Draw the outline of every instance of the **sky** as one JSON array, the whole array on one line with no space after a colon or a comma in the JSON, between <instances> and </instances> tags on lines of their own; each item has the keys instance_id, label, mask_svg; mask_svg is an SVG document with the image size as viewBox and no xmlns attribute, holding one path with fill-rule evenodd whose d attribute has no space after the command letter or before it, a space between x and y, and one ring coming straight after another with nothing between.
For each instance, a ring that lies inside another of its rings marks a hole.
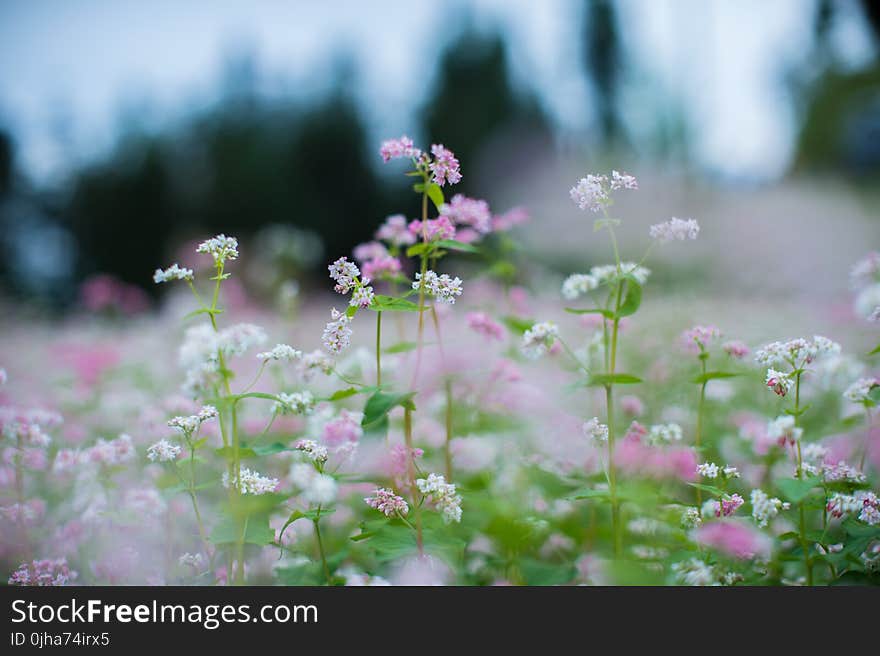
<instances>
[{"instance_id":1,"label":"sky","mask_svg":"<svg viewBox=\"0 0 880 656\"><path fill-rule=\"evenodd\" d=\"M267 96L317 92L331 84L335 53L344 53L355 60L360 83L356 93L365 106L374 135L405 133L430 81L432 59L458 31L461 15L468 14L478 27L500 26L508 39L512 72L520 83L536 88L543 104L564 130L575 133L589 126L582 99L590 92L581 73L579 1L571 0L481 0L435 3L392 0L311 2L255 0L151 0L0 0L0 124L12 127L22 168L37 180L50 181L111 148L125 120L155 130L217 100L224 62L235 53L253 52L261 70L260 92ZM813 0L620 0L618 4L622 35L633 62L633 83L624 99L624 111L638 126L646 92L670 97L697 129L696 156L701 166L724 175L771 179L785 171L797 128L783 79L790 66L808 64ZM841 60L855 67L874 54L852 0L842 0L842 16L835 28L835 41Z\"/></svg>"}]
</instances>

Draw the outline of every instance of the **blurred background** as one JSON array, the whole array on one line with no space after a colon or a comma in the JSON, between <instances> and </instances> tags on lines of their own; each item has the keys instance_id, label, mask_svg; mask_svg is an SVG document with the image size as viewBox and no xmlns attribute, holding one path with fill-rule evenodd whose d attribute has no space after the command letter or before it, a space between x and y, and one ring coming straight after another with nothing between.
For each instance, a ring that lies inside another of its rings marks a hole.
<instances>
[{"instance_id":1,"label":"blurred background","mask_svg":"<svg viewBox=\"0 0 880 656\"><path fill-rule=\"evenodd\" d=\"M325 264L368 238L389 213L416 214L419 205L399 166L383 165L377 153L381 140L407 133L419 144L442 142L458 154L465 178L457 191L487 199L496 212L523 205L533 218L518 235L528 254L552 278L607 258L607 245L568 198L568 189L587 172L624 169L638 176L643 191L625 197L616 209L627 222L625 255L637 257L647 240L647 225L675 216L697 217L704 228L697 248L659 253L657 285L718 295L807 296L849 307L847 268L880 241L880 2L873 0L481 0L439 3L334 1L329 3L227 0L214 2L34 1L0 2L0 293L6 313L66 311L83 303L134 314L154 305L153 270L177 259L181 245L220 232L237 235L273 281L323 279Z\"/></svg>"}]
</instances>

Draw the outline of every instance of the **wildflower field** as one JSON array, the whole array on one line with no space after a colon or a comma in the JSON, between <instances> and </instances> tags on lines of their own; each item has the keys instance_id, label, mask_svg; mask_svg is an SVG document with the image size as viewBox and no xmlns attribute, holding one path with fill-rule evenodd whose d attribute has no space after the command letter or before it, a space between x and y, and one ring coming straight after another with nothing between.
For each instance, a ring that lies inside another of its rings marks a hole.
<instances>
[{"instance_id":1,"label":"wildflower field","mask_svg":"<svg viewBox=\"0 0 880 656\"><path fill-rule=\"evenodd\" d=\"M424 151L405 136L384 142L376 155L412 182L412 204L375 223L375 240L327 258L324 290L283 285L281 301L247 293L247 278L266 276L268 243L211 234L182 250L177 263L157 262L153 279L163 293L160 305L131 320L105 311L146 305L141 292L99 278L90 283L91 316L3 323L0 347L3 458L0 464L0 568L12 585L182 584L187 585L826 585L880 583L880 422L877 418L880 326L880 253L858 253L838 277L850 280L852 295L842 300L861 317L837 334L822 335L806 324L796 335L779 332L792 321L757 321L747 335L729 334L721 318L688 325L674 306L651 301L658 252L687 248L710 230L697 219L621 215L615 201L640 193L638 179L622 171L589 175L560 186L564 222L592 223L591 254L601 245L605 259L589 256L559 284L542 273L518 231L530 219L527 208L497 208L454 191L466 170L443 144ZM651 240L638 257L623 239L635 229Z\"/></svg>"}]
</instances>

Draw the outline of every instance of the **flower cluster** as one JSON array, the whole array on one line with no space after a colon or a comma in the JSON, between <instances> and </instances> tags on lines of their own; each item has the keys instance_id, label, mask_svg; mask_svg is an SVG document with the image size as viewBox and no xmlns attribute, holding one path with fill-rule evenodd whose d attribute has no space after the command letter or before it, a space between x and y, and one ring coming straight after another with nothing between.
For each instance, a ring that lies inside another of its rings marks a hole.
<instances>
[{"instance_id":1,"label":"flower cluster","mask_svg":"<svg viewBox=\"0 0 880 656\"><path fill-rule=\"evenodd\" d=\"M666 243L675 240L695 240L699 234L700 227L697 221L693 219L681 219L674 217L668 221L650 226L649 232L650 237L662 243Z\"/></svg>"},{"instance_id":2,"label":"flower cluster","mask_svg":"<svg viewBox=\"0 0 880 656\"><path fill-rule=\"evenodd\" d=\"M675 423L668 423L666 424L659 424L650 426L643 440L648 444L653 445L674 443L682 441L683 435L681 426Z\"/></svg>"},{"instance_id":3,"label":"flower cluster","mask_svg":"<svg viewBox=\"0 0 880 656\"><path fill-rule=\"evenodd\" d=\"M743 342L739 340L731 340L722 344L722 350L731 357L739 360L745 358L750 352L749 347Z\"/></svg>"},{"instance_id":4,"label":"flower cluster","mask_svg":"<svg viewBox=\"0 0 880 656\"><path fill-rule=\"evenodd\" d=\"M804 338L798 338L783 342L772 342L762 347L756 352L755 359L757 363L771 368L789 365L794 369L799 369L821 357L840 354L840 345L822 336L816 335L811 340Z\"/></svg>"},{"instance_id":5,"label":"flower cluster","mask_svg":"<svg viewBox=\"0 0 880 656\"><path fill-rule=\"evenodd\" d=\"M650 274L650 270L633 262L621 262L618 270L618 265L598 265L591 268L588 274L580 273L572 274L562 283L562 296L569 300L573 300L603 285L613 283L624 277L631 276L640 284L645 284Z\"/></svg>"},{"instance_id":6,"label":"flower cluster","mask_svg":"<svg viewBox=\"0 0 880 656\"><path fill-rule=\"evenodd\" d=\"M727 480L740 477L740 474L737 468L727 465L723 467L720 467L714 463L706 462L699 465L696 470L699 475L710 479L715 479L720 476L723 480Z\"/></svg>"},{"instance_id":7,"label":"flower cluster","mask_svg":"<svg viewBox=\"0 0 880 656\"><path fill-rule=\"evenodd\" d=\"M206 405L197 414L188 416L176 416L167 422L168 426L176 429L185 436L189 437L196 433L203 423L218 417L218 411L214 406Z\"/></svg>"},{"instance_id":8,"label":"flower cluster","mask_svg":"<svg viewBox=\"0 0 880 656\"><path fill-rule=\"evenodd\" d=\"M337 354L343 351L349 347L351 343L351 337L353 332L350 326L351 322L351 318L346 314L340 312L334 308L331 311L331 321L327 323L323 332L322 339L324 346L330 353Z\"/></svg>"},{"instance_id":9,"label":"flower cluster","mask_svg":"<svg viewBox=\"0 0 880 656\"><path fill-rule=\"evenodd\" d=\"M583 424L582 429L584 436L597 442L598 443L604 443L608 441L609 433L609 429L607 425L600 423L597 417L594 417Z\"/></svg>"},{"instance_id":10,"label":"flower cluster","mask_svg":"<svg viewBox=\"0 0 880 656\"><path fill-rule=\"evenodd\" d=\"M9 577L8 585L27 586L66 586L77 578L77 572L71 571L65 558L59 559L52 559L34 560L29 563L24 563Z\"/></svg>"},{"instance_id":11,"label":"flower cluster","mask_svg":"<svg viewBox=\"0 0 880 656\"><path fill-rule=\"evenodd\" d=\"M225 488L233 487L237 487L241 494L261 495L273 492L278 488L279 484L278 479L267 477L260 474L245 467L241 467L237 480L237 486L235 477L232 478L232 483L230 486L230 478L228 472L224 472L222 478L222 483Z\"/></svg>"},{"instance_id":12,"label":"flower cluster","mask_svg":"<svg viewBox=\"0 0 880 656\"><path fill-rule=\"evenodd\" d=\"M257 354L257 359L265 362L270 361L286 361L288 362L301 359L303 355L302 352L286 344L278 344L269 351L263 352Z\"/></svg>"},{"instance_id":13,"label":"flower cluster","mask_svg":"<svg viewBox=\"0 0 880 656\"><path fill-rule=\"evenodd\" d=\"M710 345L712 341L720 337L722 333L717 327L713 326L696 325L684 332L681 337L682 343L687 350L694 352L700 352L706 350Z\"/></svg>"},{"instance_id":14,"label":"flower cluster","mask_svg":"<svg viewBox=\"0 0 880 656\"><path fill-rule=\"evenodd\" d=\"M504 339L505 333L503 326L496 322L487 314L483 312L472 312L467 314L466 319L469 327L476 332L490 339L500 341Z\"/></svg>"},{"instance_id":15,"label":"flower cluster","mask_svg":"<svg viewBox=\"0 0 880 656\"><path fill-rule=\"evenodd\" d=\"M880 385L880 381L874 377L865 377L857 380L846 389L843 394L844 398L854 403L867 404L873 403L870 395L872 390Z\"/></svg>"},{"instance_id":16,"label":"flower cluster","mask_svg":"<svg viewBox=\"0 0 880 656\"><path fill-rule=\"evenodd\" d=\"M227 236L220 234L201 243L197 248L197 253L210 254L214 259L215 265L219 266L227 260L234 260L238 258L238 242L236 238Z\"/></svg>"},{"instance_id":17,"label":"flower cluster","mask_svg":"<svg viewBox=\"0 0 880 656\"><path fill-rule=\"evenodd\" d=\"M337 293L345 295L351 293L349 305L355 307L366 308L370 306L374 299L374 292L368 278L361 278L361 271L356 265L345 257L341 257L328 266L329 275L336 283L334 288Z\"/></svg>"},{"instance_id":18,"label":"flower cluster","mask_svg":"<svg viewBox=\"0 0 880 656\"><path fill-rule=\"evenodd\" d=\"M444 203L439 209L441 217L445 217L458 226L468 226L480 234L488 234L492 229L492 215L487 202L483 200L472 199L461 194L455 194L448 203Z\"/></svg>"},{"instance_id":19,"label":"flower cluster","mask_svg":"<svg viewBox=\"0 0 880 656\"><path fill-rule=\"evenodd\" d=\"M320 445L315 440L303 439L296 442L294 446L295 449L304 453L312 462L319 463L323 463L327 461L328 457L328 451L327 447Z\"/></svg>"},{"instance_id":20,"label":"flower cluster","mask_svg":"<svg viewBox=\"0 0 880 656\"><path fill-rule=\"evenodd\" d=\"M396 494L391 490L386 488L377 488L373 496L364 498L364 502L370 507L377 510L389 517L397 515L406 516L409 511L409 507L406 501L400 496Z\"/></svg>"},{"instance_id":21,"label":"flower cluster","mask_svg":"<svg viewBox=\"0 0 880 656\"><path fill-rule=\"evenodd\" d=\"M524 333L521 342L520 349L525 356L531 359L536 359L547 353L555 343L559 335L558 326L552 322L540 322L535 324Z\"/></svg>"},{"instance_id":22,"label":"flower cluster","mask_svg":"<svg viewBox=\"0 0 880 656\"><path fill-rule=\"evenodd\" d=\"M147 455L148 459L152 462L165 462L177 460L181 452L181 447L173 444L163 439L148 448Z\"/></svg>"},{"instance_id":23,"label":"flower cluster","mask_svg":"<svg viewBox=\"0 0 880 656\"><path fill-rule=\"evenodd\" d=\"M380 226L375 235L376 239L382 240L396 247L406 246L414 244L417 236L410 231L408 225L409 223L404 215L398 214L387 217L384 224Z\"/></svg>"},{"instance_id":24,"label":"flower cluster","mask_svg":"<svg viewBox=\"0 0 880 656\"><path fill-rule=\"evenodd\" d=\"M416 480L416 485L419 491L430 500L441 514L445 523L460 522L462 514L461 506L462 498L456 492L455 484L447 483L444 476L432 473L426 478L420 478Z\"/></svg>"},{"instance_id":25,"label":"flower cluster","mask_svg":"<svg viewBox=\"0 0 880 656\"><path fill-rule=\"evenodd\" d=\"M756 488L751 491L750 496L750 500L752 507L752 516L759 527L766 527L771 519L777 516L781 510L788 510L790 505L774 497L770 497L762 490Z\"/></svg>"},{"instance_id":26,"label":"flower cluster","mask_svg":"<svg viewBox=\"0 0 880 656\"><path fill-rule=\"evenodd\" d=\"M447 184L456 184L461 181L460 164L453 152L446 148L441 144L433 144L430 149L434 159L429 165L429 169L433 175L433 182L441 187Z\"/></svg>"},{"instance_id":27,"label":"flower cluster","mask_svg":"<svg viewBox=\"0 0 880 656\"><path fill-rule=\"evenodd\" d=\"M422 155L422 151L414 146L412 139L404 135L397 139L390 139L383 142L380 148L380 154L384 162L387 162L393 159L402 158L418 159Z\"/></svg>"},{"instance_id":28,"label":"flower cluster","mask_svg":"<svg viewBox=\"0 0 880 656\"><path fill-rule=\"evenodd\" d=\"M276 400L272 406L272 413L279 415L298 415L307 414L311 412L315 404L315 400L311 392L307 391L288 393L279 393Z\"/></svg>"},{"instance_id":29,"label":"flower cluster","mask_svg":"<svg viewBox=\"0 0 880 656\"><path fill-rule=\"evenodd\" d=\"M589 174L585 177L580 179L570 191L570 197L580 209L584 210L588 209L595 212L610 204L611 200L610 192L625 189L638 189L637 181L633 176L613 170L610 179L605 175Z\"/></svg>"},{"instance_id":30,"label":"flower cluster","mask_svg":"<svg viewBox=\"0 0 880 656\"><path fill-rule=\"evenodd\" d=\"M153 279L156 284L168 282L174 280L178 280L193 281L193 270L186 268L181 268L176 262L169 267L163 270L161 269L156 269Z\"/></svg>"},{"instance_id":31,"label":"flower cluster","mask_svg":"<svg viewBox=\"0 0 880 656\"><path fill-rule=\"evenodd\" d=\"M456 297L461 296L462 292L462 280L458 277L453 278L446 274L439 275L432 270L427 270L423 278L420 272L415 273L415 279L412 284L412 289L418 290L423 288L427 294L435 298L438 302L446 304L454 304Z\"/></svg>"}]
</instances>

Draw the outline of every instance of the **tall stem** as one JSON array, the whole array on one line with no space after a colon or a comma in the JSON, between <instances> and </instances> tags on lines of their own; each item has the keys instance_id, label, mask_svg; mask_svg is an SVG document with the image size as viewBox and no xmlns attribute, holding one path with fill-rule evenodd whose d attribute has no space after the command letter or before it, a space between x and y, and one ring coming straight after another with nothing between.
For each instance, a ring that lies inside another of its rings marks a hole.
<instances>
[{"instance_id":1,"label":"tall stem","mask_svg":"<svg viewBox=\"0 0 880 656\"><path fill-rule=\"evenodd\" d=\"M698 408L697 419L695 433L695 447L699 458L701 451L701 440L703 419L707 381L704 379L701 386L700 398ZM707 371L706 358L702 356L705 352L701 350L700 364L701 362L701 373L705 376ZM701 489L698 487L695 488L698 509L702 504Z\"/></svg>"},{"instance_id":2,"label":"tall stem","mask_svg":"<svg viewBox=\"0 0 880 656\"><path fill-rule=\"evenodd\" d=\"M799 504L799 535L801 548L803 552L804 564L806 572L806 580L808 587L813 585L812 567L808 543L806 537L806 520L804 502L803 499ZM796 371L795 394L795 401L794 420L795 428L799 426L800 408L800 392L801 370ZM797 477L802 480L804 477L803 462L801 444L801 440L799 436L796 441L797 453Z\"/></svg>"},{"instance_id":3,"label":"tall stem","mask_svg":"<svg viewBox=\"0 0 880 656\"><path fill-rule=\"evenodd\" d=\"M376 335L376 383L377 387L382 385L381 368L381 333L382 311L377 312Z\"/></svg>"},{"instance_id":4,"label":"tall stem","mask_svg":"<svg viewBox=\"0 0 880 656\"><path fill-rule=\"evenodd\" d=\"M414 388L417 381L421 363L424 337L425 284L425 277L427 270L427 255L423 252L420 257L420 279L418 299L418 321L417 342L416 361L412 379L411 388ZM426 225L428 210L428 198L427 193L423 193L422 198L422 231L423 243L427 243L427 229ZM427 184L427 177L424 183Z\"/></svg>"},{"instance_id":5,"label":"tall stem","mask_svg":"<svg viewBox=\"0 0 880 656\"><path fill-rule=\"evenodd\" d=\"M404 435L407 452L407 463L409 484L412 496L412 504L415 512L417 544L419 553L422 556L424 552L421 518L421 505L417 499L418 493L415 481L415 468L413 448L412 429L412 410L407 406L404 410Z\"/></svg>"},{"instance_id":6,"label":"tall stem","mask_svg":"<svg viewBox=\"0 0 880 656\"><path fill-rule=\"evenodd\" d=\"M615 431L614 424L613 382L609 380L606 385L606 411L609 434L608 445L608 467L609 489L611 498L612 522L615 555L619 557L622 552L622 531L619 500L617 496L616 475L616 467L614 461ZM623 285L622 281L618 281L618 285L615 306L614 318L612 326L611 345L609 364L609 374L613 378L616 368L617 349L620 319L618 313L622 297L622 291Z\"/></svg>"},{"instance_id":7,"label":"tall stem","mask_svg":"<svg viewBox=\"0 0 880 656\"><path fill-rule=\"evenodd\" d=\"M444 447L445 467L445 473L447 482L451 482L453 479L451 446L451 442L453 433L453 412L452 381L448 377L445 382L445 402L446 406L445 413L445 418L446 438Z\"/></svg>"},{"instance_id":8,"label":"tall stem","mask_svg":"<svg viewBox=\"0 0 880 656\"><path fill-rule=\"evenodd\" d=\"M319 505L317 515L313 522L317 542L322 563L322 568L328 585L332 585L332 579L327 561L322 539L319 523L320 513L320 507Z\"/></svg>"}]
</instances>

